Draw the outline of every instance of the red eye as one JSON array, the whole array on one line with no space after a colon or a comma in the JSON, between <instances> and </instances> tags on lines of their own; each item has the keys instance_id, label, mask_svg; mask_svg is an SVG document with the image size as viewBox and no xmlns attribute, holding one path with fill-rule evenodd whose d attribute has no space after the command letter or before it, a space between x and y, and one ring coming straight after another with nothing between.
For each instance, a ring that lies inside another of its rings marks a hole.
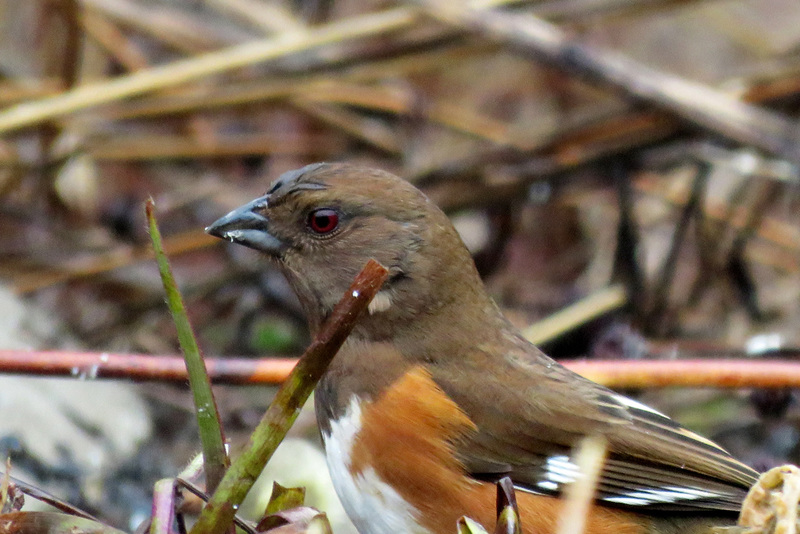
<instances>
[{"instance_id":1,"label":"red eye","mask_svg":"<svg viewBox=\"0 0 800 534\"><path fill-rule=\"evenodd\" d=\"M339 221L339 215L335 210L327 208L322 208L314 211L309 214L308 223L309 228L314 232L318 234L327 234L333 231L338 227Z\"/></svg>"}]
</instances>

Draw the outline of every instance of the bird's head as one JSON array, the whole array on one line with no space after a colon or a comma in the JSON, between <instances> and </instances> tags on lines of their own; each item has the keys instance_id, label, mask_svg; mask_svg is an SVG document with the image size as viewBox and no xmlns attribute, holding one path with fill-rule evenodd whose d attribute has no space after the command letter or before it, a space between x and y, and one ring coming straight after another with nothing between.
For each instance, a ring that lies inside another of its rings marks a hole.
<instances>
[{"instance_id":1,"label":"bird's head","mask_svg":"<svg viewBox=\"0 0 800 534\"><path fill-rule=\"evenodd\" d=\"M283 174L272 184L267 194L225 215L206 229L209 234L261 251L279 262L304 307L313 331L317 328L348 288L354 278L371 257L389 269L389 277L371 305L366 322L373 338L394 335L396 330L414 319L434 313L462 297L474 298L473 293L483 296L483 289L468 252L445 214L422 193L408 182L384 171L343 164L314 164Z\"/></svg>"}]
</instances>

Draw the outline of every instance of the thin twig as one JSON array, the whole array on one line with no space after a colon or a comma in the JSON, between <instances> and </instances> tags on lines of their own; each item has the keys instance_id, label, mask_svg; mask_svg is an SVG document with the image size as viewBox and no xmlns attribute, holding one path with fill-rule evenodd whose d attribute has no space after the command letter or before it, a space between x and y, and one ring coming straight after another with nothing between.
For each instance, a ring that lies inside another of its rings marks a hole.
<instances>
[{"instance_id":1,"label":"thin twig","mask_svg":"<svg viewBox=\"0 0 800 534\"><path fill-rule=\"evenodd\" d=\"M619 211L620 212L617 233L614 268L615 276L625 283L635 318L643 318L646 307L645 276L639 261L641 244L639 227L634 208L634 200L628 161L619 160L612 163L611 170L618 195Z\"/></svg>"},{"instance_id":2,"label":"thin twig","mask_svg":"<svg viewBox=\"0 0 800 534\"><path fill-rule=\"evenodd\" d=\"M774 112L747 104L711 87L647 67L620 54L579 43L558 27L533 15L474 7L465 2L448 2L440 0L421 0L421 4L434 16L447 23L479 32L492 38L527 51L540 59L591 80L597 81L620 90L629 96L669 112L686 121L747 145L752 145L796 163L800 163L800 142L795 124Z\"/></svg>"},{"instance_id":3,"label":"thin twig","mask_svg":"<svg viewBox=\"0 0 800 534\"><path fill-rule=\"evenodd\" d=\"M49 505L67 514L93 521L99 522L99 520L90 514L56 497L51 494L36 487L26 483L14 477L8 476L13 483L22 493ZM5 477L6 473L0 471L0 478Z\"/></svg>"},{"instance_id":4,"label":"thin twig","mask_svg":"<svg viewBox=\"0 0 800 534\"><path fill-rule=\"evenodd\" d=\"M577 302L535 323L523 331L524 336L534 344L541 344L552 340L575 328L612 311L625 306L628 302L627 294L624 286L617 284L591 294Z\"/></svg>"},{"instance_id":5,"label":"thin twig","mask_svg":"<svg viewBox=\"0 0 800 534\"><path fill-rule=\"evenodd\" d=\"M726 358L651 360L573 360L560 362L566 367L608 387L627 389L671 387L762 388L800 387L800 363L793 361L744 359L744 352L722 347L713 347L695 350L690 347L683 350L677 344L669 348L670 355L676 358L722 355ZM0 373L7 374L72 377L84 380L103 379L119 379L183 383L188 379L183 358L172 355L159 356L138 354L91 353L61 351L44 351L0 350ZM205 361L212 382L224 384L279 384L285 381L298 361L294 358L218 358L207 357ZM800 359L800 348L781 349L780 355L788 360ZM738 353L742 358L733 359Z\"/></svg>"},{"instance_id":6,"label":"thin twig","mask_svg":"<svg viewBox=\"0 0 800 534\"><path fill-rule=\"evenodd\" d=\"M17 105L0 113L0 134L23 127L30 126L80 110L183 84L187 82L319 47L328 44L342 42L406 27L417 18L417 11L409 8L397 8L382 12L355 17L316 28L314 32L294 31L284 33L276 37L250 42L223 50L143 70L105 82L85 85L59 95L37 101Z\"/></svg>"},{"instance_id":7,"label":"thin twig","mask_svg":"<svg viewBox=\"0 0 800 534\"><path fill-rule=\"evenodd\" d=\"M191 493L204 502L208 502L209 498L208 494L200 489L200 488L188 480L178 477L176 481L178 485ZM248 534L257 534L256 531L251 524L237 516L234 516L234 524L238 527L242 529Z\"/></svg>"},{"instance_id":8,"label":"thin twig","mask_svg":"<svg viewBox=\"0 0 800 534\"><path fill-rule=\"evenodd\" d=\"M708 178L713 168L708 162L698 162L697 169L697 174L694 178L689 200L684 205L674 231L670 247L665 258L659 274L656 278L652 292L652 303L645 320L656 331L663 330L663 315L669 304L669 293L676 270L680 252L692 218L702 210Z\"/></svg>"}]
</instances>

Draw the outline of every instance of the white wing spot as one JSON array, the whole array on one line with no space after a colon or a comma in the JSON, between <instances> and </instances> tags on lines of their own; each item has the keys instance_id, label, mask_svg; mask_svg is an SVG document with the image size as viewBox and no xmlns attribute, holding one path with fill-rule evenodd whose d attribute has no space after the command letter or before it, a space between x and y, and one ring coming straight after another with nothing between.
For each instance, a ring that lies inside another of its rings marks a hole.
<instances>
[{"instance_id":1,"label":"white wing spot","mask_svg":"<svg viewBox=\"0 0 800 534\"><path fill-rule=\"evenodd\" d=\"M568 457L563 455L553 456L547 458L545 466L545 476L548 481L560 484L568 484L575 481L580 475L578 467L570 461Z\"/></svg>"},{"instance_id":2,"label":"white wing spot","mask_svg":"<svg viewBox=\"0 0 800 534\"><path fill-rule=\"evenodd\" d=\"M545 490L552 491L557 491L559 488L558 484L554 482L545 480L546 481L538 481L537 486Z\"/></svg>"},{"instance_id":3,"label":"white wing spot","mask_svg":"<svg viewBox=\"0 0 800 534\"><path fill-rule=\"evenodd\" d=\"M657 503L674 503L682 501L690 501L710 498L721 497L720 493L701 489L676 486L664 486L666 487L655 489L643 489L636 491L629 492L619 496L605 498L604 501L636 506L640 506Z\"/></svg>"}]
</instances>

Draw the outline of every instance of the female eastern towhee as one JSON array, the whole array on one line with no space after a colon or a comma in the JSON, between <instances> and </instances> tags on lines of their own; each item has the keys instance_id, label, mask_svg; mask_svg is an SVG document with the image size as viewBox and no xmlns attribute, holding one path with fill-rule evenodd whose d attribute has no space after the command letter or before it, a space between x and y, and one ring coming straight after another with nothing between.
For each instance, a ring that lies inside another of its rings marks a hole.
<instances>
[{"instance_id":1,"label":"female eastern towhee","mask_svg":"<svg viewBox=\"0 0 800 534\"><path fill-rule=\"evenodd\" d=\"M263 196L221 218L206 230L211 234L259 250L279 263L302 303L313 332L318 328L370 257L389 268L389 277L316 388L316 409L334 485L350 517L362 534L432 533L455 534L457 520L465 514L492 528L496 510L494 481L509 475L515 484L523 529L529 534L552 534L559 515L561 489L575 478L577 469L568 458L571 447L587 434L604 436L610 452L599 480L597 502L586 521L588 534L680 533L705 532L712 525L730 525L757 473L710 441L678 425L663 414L568 371L523 338L486 293L468 251L444 213L410 183L383 171L342 164L316 164L283 174Z\"/></svg>"}]
</instances>

